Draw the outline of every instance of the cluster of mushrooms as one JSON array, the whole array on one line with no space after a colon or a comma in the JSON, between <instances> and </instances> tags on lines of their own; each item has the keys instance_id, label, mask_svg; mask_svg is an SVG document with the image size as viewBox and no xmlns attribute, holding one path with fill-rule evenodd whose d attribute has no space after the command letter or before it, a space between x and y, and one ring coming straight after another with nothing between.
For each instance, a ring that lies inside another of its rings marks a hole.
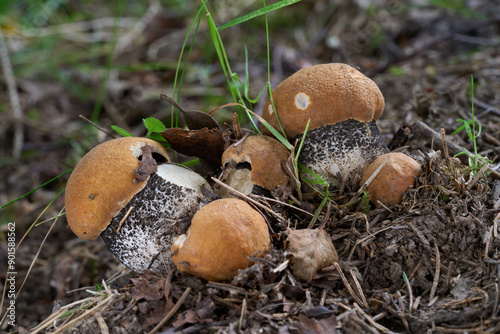
<instances>
[{"instance_id":1,"label":"cluster of mushrooms","mask_svg":"<svg viewBox=\"0 0 500 334\"><path fill-rule=\"evenodd\" d=\"M208 280L219 281L234 277L238 272L252 264L252 258L263 256L272 246L267 224L261 213L244 201L231 196L231 188L244 194L257 193L273 194L290 186L291 178L284 168L291 152L263 126L263 135L247 137L229 145L222 155L220 165L222 170L221 179L228 187L212 187L203 177L192 170L171 162L168 153L160 143L147 138L127 137L110 140L95 147L80 160L68 180L65 197L66 215L69 226L76 235L83 239L95 239L100 235L117 259L127 267L139 273L146 271L165 272L172 261L179 270ZM406 154L389 151L375 123L382 113L385 105L383 96L374 82L349 65L335 63L307 67L290 76L274 89L264 107L263 118L276 129L283 132L290 141L302 138L309 121L309 126L298 161L334 187L343 182L355 180L360 188L370 178L366 191L375 205L392 205L400 202L404 193L413 185L421 170L419 164Z\"/></svg>"}]
</instances>

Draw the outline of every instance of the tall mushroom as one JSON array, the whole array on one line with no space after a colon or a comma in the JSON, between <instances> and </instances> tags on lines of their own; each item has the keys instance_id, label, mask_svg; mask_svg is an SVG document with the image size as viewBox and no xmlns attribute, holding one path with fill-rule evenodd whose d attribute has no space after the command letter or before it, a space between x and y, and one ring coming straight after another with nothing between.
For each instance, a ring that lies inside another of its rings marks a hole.
<instances>
[{"instance_id":1,"label":"tall mushroom","mask_svg":"<svg viewBox=\"0 0 500 334\"><path fill-rule=\"evenodd\" d=\"M353 67L345 64L333 63L303 68L282 82L273 90L272 94L275 110L269 98L265 103L263 111L263 118L276 129L280 130L280 124L289 139L300 139L310 119L310 124L299 159L301 163L323 178L331 185L340 184L337 174L351 182L355 174L359 175L367 164L380 155L389 152L386 144L382 139L375 123L382 113L385 105L383 95L375 83ZM268 128L263 127L263 134L269 134Z\"/></svg>"},{"instance_id":2,"label":"tall mushroom","mask_svg":"<svg viewBox=\"0 0 500 334\"><path fill-rule=\"evenodd\" d=\"M202 188L210 188L206 181L198 174L182 166L168 163L169 158L165 149L158 142L145 138L126 137L108 141L98 145L85 155L76 166L67 183L65 197L66 215L69 226L76 235L84 239L95 239L100 235L113 253L124 265L135 271L142 272L147 269L159 272L166 270L165 264L170 258L170 247L174 239L187 229L189 220L205 197Z\"/></svg>"}]
</instances>

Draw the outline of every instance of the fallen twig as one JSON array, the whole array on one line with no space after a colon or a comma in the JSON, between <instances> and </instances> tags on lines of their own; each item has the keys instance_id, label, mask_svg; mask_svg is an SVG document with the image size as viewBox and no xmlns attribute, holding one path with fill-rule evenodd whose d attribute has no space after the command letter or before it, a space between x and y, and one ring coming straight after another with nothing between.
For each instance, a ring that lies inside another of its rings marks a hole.
<instances>
[{"instance_id":1,"label":"fallen twig","mask_svg":"<svg viewBox=\"0 0 500 334\"><path fill-rule=\"evenodd\" d=\"M157 332L166 322L172 318L184 302L189 294L191 290L191 287L188 287L184 292L172 309L167 314L148 334L153 334Z\"/></svg>"}]
</instances>

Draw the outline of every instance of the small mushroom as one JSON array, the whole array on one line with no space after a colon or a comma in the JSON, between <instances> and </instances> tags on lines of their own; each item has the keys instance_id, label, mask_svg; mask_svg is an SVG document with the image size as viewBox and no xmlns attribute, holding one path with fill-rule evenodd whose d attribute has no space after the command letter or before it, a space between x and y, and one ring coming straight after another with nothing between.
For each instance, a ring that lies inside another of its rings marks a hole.
<instances>
[{"instance_id":1,"label":"small mushroom","mask_svg":"<svg viewBox=\"0 0 500 334\"><path fill-rule=\"evenodd\" d=\"M262 215L245 202L239 199L227 198L213 201L203 207L193 216L191 224L187 234L179 236L172 245L172 259L179 270L212 281L219 281L231 278L237 274L239 270L248 267L252 262L248 257L261 256L270 248L270 238L267 225Z\"/></svg>"},{"instance_id":2,"label":"small mushroom","mask_svg":"<svg viewBox=\"0 0 500 334\"><path fill-rule=\"evenodd\" d=\"M401 202L404 194L410 187L415 185L415 178L419 176L421 172L421 167L419 163L409 156L403 153L395 152L391 152L378 157L365 168L362 175L361 184L362 186L381 165L387 160L385 164L368 186L366 190L370 197L370 199L376 206L380 206L380 203L387 205L394 205Z\"/></svg>"},{"instance_id":3,"label":"small mushroom","mask_svg":"<svg viewBox=\"0 0 500 334\"><path fill-rule=\"evenodd\" d=\"M170 247L175 237L186 231L189 220L204 198L202 187L210 188L206 181L198 174L182 166L168 163L169 157L165 149L158 142L145 138L126 137L105 142L97 146L85 155L76 166L67 183L65 198L66 215L69 226L76 235L84 239L95 239L100 235L113 253L123 264L134 271L141 272L147 269L158 272L165 271L165 264L170 258Z\"/></svg>"},{"instance_id":4,"label":"small mushroom","mask_svg":"<svg viewBox=\"0 0 500 334\"><path fill-rule=\"evenodd\" d=\"M222 156L222 162L225 178L225 183L235 189L245 194L255 193L262 194L267 194L272 193L279 188L284 189L289 185L290 179L283 166L290 154L287 148L277 140L268 136L250 136L242 141L229 146L224 152ZM218 194L223 197L228 197L228 189L223 187Z\"/></svg>"},{"instance_id":5,"label":"small mushroom","mask_svg":"<svg viewBox=\"0 0 500 334\"><path fill-rule=\"evenodd\" d=\"M306 67L300 70L279 84L272 93L276 114L269 98L263 107L263 118L275 128L280 129L279 121L289 139L301 139L309 119L310 124L299 159L301 163L323 178L331 185L339 184L338 175L351 181L356 174L361 174L363 168L377 156L389 152L386 144L382 139L375 122L382 114L385 104L381 91L373 81L349 65L336 63ZM268 129L263 127L262 132L269 135Z\"/></svg>"}]
</instances>

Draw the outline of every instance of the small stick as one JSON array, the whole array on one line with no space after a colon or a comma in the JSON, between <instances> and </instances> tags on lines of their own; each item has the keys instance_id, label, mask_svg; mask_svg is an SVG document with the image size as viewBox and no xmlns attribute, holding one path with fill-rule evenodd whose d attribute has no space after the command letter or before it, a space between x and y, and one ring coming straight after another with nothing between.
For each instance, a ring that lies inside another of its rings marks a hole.
<instances>
[{"instance_id":1,"label":"small stick","mask_svg":"<svg viewBox=\"0 0 500 334\"><path fill-rule=\"evenodd\" d=\"M116 137L101 127L90 120L84 116L83 115L79 115L80 118L86 121L101 131L109 136L114 139L118 138Z\"/></svg>"},{"instance_id":2,"label":"small stick","mask_svg":"<svg viewBox=\"0 0 500 334\"><path fill-rule=\"evenodd\" d=\"M241 315L239 321L239 331L242 331L246 326L246 318L247 306L247 302L246 298L243 298L241 310Z\"/></svg>"},{"instance_id":3,"label":"small stick","mask_svg":"<svg viewBox=\"0 0 500 334\"><path fill-rule=\"evenodd\" d=\"M363 304L366 309L370 308L369 307L368 303L364 294L361 286L353 270L354 269L349 269L349 273L351 274L351 278L352 277L359 294L361 297Z\"/></svg>"},{"instance_id":4,"label":"small stick","mask_svg":"<svg viewBox=\"0 0 500 334\"><path fill-rule=\"evenodd\" d=\"M179 110L184 113L185 111L186 110L171 97L164 94L160 94L160 100L164 101L170 104L174 107L178 109Z\"/></svg>"},{"instance_id":5,"label":"small stick","mask_svg":"<svg viewBox=\"0 0 500 334\"><path fill-rule=\"evenodd\" d=\"M335 262L334 265L341 278L342 282L343 280L344 285L348 290L351 295L357 303L362 304L364 303L360 300L360 299L355 293L347 279L344 274L338 262Z\"/></svg>"},{"instance_id":6,"label":"small stick","mask_svg":"<svg viewBox=\"0 0 500 334\"><path fill-rule=\"evenodd\" d=\"M436 268L432 286L430 292L429 296L429 300L430 302L434 299L434 295L435 295L439 279L440 273L440 264L441 266L440 259L440 255L437 243L435 243L436 261Z\"/></svg>"},{"instance_id":7,"label":"small stick","mask_svg":"<svg viewBox=\"0 0 500 334\"><path fill-rule=\"evenodd\" d=\"M116 231L116 233L120 233L119 232L122 226L125 221L129 216L131 212L134 208L135 207L131 206L130 207L124 216L121 220L118 227Z\"/></svg>"},{"instance_id":8,"label":"small stick","mask_svg":"<svg viewBox=\"0 0 500 334\"><path fill-rule=\"evenodd\" d=\"M378 330L383 333L395 333L382 325L378 324L372 317L362 310L358 304L354 302L354 306L357 312L362 316L373 326Z\"/></svg>"},{"instance_id":9,"label":"small stick","mask_svg":"<svg viewBox=\"0 0 500 334\"><path fill-rule=\"evenodd\" d=\"M267 198L266 196L265 200L268 201L274 202L279 204L285 206L303 213L312 217L315 215L311 213L300 208L281 201L277 200L273 198ZM264 197L259 195L253 194L249 194L249 197L258 199ZM290 197L292 200L300 205L298 200L296 200L291 194Z\"/></svg>"},{"instance_id":10,"label":"small stick","mask_svg":"<svg viewBox=\"0 0 500 334\"><path fill-rule=\"evenodd\" d=\"M233 129L235 138L238 139L242 138L242 133L241 128L239 122L237 113L234 113L233 116ZM235 146L236 148L236 145Z\"/></svg>"},{"instance_id":11,"label":"small stick","mask_svg":"<svg viewBox=\"0 0 500 334\"><path fill-rule=\"evenodd\" d=\"M280 215L276 213L272 210L258 202L254 200L242 193L224 183L217 179L213 177L212 176L212 180L218 184L226 188L231 192L239 197L240 197L249 201L255 205L256 206L268 212L276 218L281 221L288 224L289 222L284 218Z\"/></svg>"},{"instance_id":12,"label":"small stick","mask_svg":"<svg viewBox=\"0 0 500 334\"><path fill-rule=\"evenodd\" d=\"M499 285L497 281L495 284L495 298L492 313L491 318L493 318L496 314L498 308L499 298Z\"/></svg>"},{"instance_id":13,"label":"small stick","mask_svg":"<svg viewBox=\"0 0 500 334\"><path fill-rule=\"evenodd\" d=\"M449 159L449 155L447 143L446 144L445 129L443 128L441 128L440 131L442 143L444 155L447 162Z\"/></svg>"},{"instance_id":14,"label":"small stick","mask_svg":"<svg viewBox=\"0 0 500 334\"><path fill-rule=\"evenodd\" d=\"M14 74L12 63L11 64L8 47L3 34L0 29L0 63L2 66L11 106L12 120L14 124L14 132L12 154L14 158L19 158L22 152L24 136L24 128L22 123L23 113L17 88L16 80Z\"/></svg>"},{"instance_id":15,"label":"small stick","mask_svg":"<svg viewBox=\"0 0 500 334\"><path fill-rule=\"evenodd\" d=\"M443 142L440 134L432 129L428 125L421 121L416 121L412 126L412 133L417 137L425 140L429 143L434 143L436 150L444 150ZM445 142L447 146L448 152L451 156L455 156L457 154L461 152L467 152L472 157L474 156L471 152L450 140L446 138ZM467 164L469 158L465 153L457 157L464 163Z\"/></svg>"},{"instance_id":16,"label":"small stick","mask_svg":"<svg viewBox=\"0 0 500 334\"><path fill-rule=\"evenodd\" d=\"M96 313L95 317L97 321L100 328L102 334L109 334L109 330L107 325L101 314L102 313Z\"/></svg>"},{"instance_id":17,"label":"small stick","mask_svg":"<svg viewBox=\"0 0 500 334\"><path fill-rule=\"evenodd\" d=\"M233 143L233 147L235 147L235 148L240 145L249 137L250 133L251 132L246 132L244 136L240 137L242 139L239 139L234 145Z\"/></svg>"},{"instance_id":18,"label":"small stick","mask_svg":"<svg viewBox=\"0 0 500 334\"><path fill-rule=\"evenodd\" d=\"M319 229L323 229L326 224L328 221L330 217L331 211L331 206L329 201L327 204L327 210L324 217L323 221L318 228Z\"/></svg>"},{"instance_id":19,"label":"small stick","mask_svg":"<svg viewBox=\"0 0 500 334\"><path fill-rule=\"evenodd\" d=\"M184 302L188 296L191 290L191 287L188 287L174 306L167 314L148 334L153 334L157 332L166 322L172 318Z\"/></svg>"},{"instance_id":20,"label":"small stick","mask_svg":"<svg viewBox=\"0 0 500 334\"><path fill-rule=\"evenodd\" d=\"M366 190L366 189L377 175L379 174L381 170L391 158L389 155L384 161L372 174L367 180L361 187L353 198L346 204L340 206L347 207L355 203L357 199L361 194L362 192Z\"/></svg>"}]
</instances>

